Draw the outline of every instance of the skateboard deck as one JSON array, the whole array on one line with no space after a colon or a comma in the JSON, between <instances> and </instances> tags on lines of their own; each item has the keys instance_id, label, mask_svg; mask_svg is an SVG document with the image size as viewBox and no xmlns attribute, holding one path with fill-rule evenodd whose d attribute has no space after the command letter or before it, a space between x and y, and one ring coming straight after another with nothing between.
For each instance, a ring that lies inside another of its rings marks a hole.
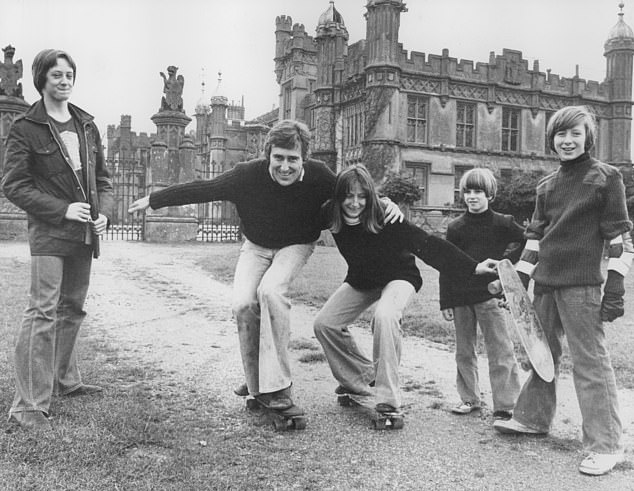
<instances>
[{"instance_id":1,"label":"skateboard deck","mask_svg":"<svg viewBox=\"0 0 634 491\"><path fill-rule=\"evenodd\" d=\"M370 413L374 429L380 430L389 429L402 429L404 425L404 413L399 410L388 412L378 412L375 408L377 401L375 397L355 394L342 394L337 397L339 405L346 407L352 407L356 406L361 407L365 410Z\"/></svg>"},{"instance_id":2,"label":"skateboard deck","mask_svg":"<svg viewBox=\"0 0 634 491\"><path fill-rule=\"evenodd\" d=\"M554 378L554 364L551 352L544 332L531 300L512 264L507 258L498 262L497 269L499 280L499 286L496 281L491 283L489 288L492 293L502 293L505 299L505 307L510 313L510 319L518 335L523 348L534 370L540 378L547 382L551 382Z\"/></svg>"},{"instance_id":3,"label":"skateboard deck","mask_svg":"<svg viewBox=\"0 0 634 491\"><path fill-rule=\"evenodd\" d=\"M263 410L277 431L296 430L305 430L307 420L305 414L302 409L294 405L287 409L281 410L272 409L257 399L249 396L246 400L246 405L249 410Z\"/></svg>"}]
</instances>

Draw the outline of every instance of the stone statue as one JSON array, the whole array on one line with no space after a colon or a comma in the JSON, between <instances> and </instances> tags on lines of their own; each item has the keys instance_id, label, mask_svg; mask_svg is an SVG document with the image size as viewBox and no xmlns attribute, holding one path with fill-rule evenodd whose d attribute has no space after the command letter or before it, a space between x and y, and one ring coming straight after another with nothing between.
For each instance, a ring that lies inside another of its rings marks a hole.
<instances>
[{"instance_id":1,"label":"stone statue","mask_svg":"<svg viewBox=\"0 0 634 491\"><path fill-rule=\"evenodd\" d=\"M179 67L172 66L168 66L167 71L169 76L167 76L161 71L160 74L164 81L164 87L163 91L165 95L162 97L161 106L161 110L184 112L182 95L184 83L184 77L181 75L176 76L176 73Z\"/></svg>"},{"instance_id":2,"label":"stone statue","mask_svg":"<svg viewBox=\"0 0 634 491\"><path fill-rule=\"evenodd\" d=\"M23 70L22 60L18 60L15 64L13 61L13 57L15 52L15 48L9 45L1 50L4 52L4 62L0 64L0 95L11 96L19 98L23 98L22 88L22 84L17 81L22 78Z\"/></svg>"}]
</instances>

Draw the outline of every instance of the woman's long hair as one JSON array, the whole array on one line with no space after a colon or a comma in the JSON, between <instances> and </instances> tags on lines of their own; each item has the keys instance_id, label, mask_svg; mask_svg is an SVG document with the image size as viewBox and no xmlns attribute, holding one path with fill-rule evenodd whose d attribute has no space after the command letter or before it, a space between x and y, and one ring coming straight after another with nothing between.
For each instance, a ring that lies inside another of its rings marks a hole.
<instances>
[{"instance_id":1,"label":"woman's long hair","mask_svg":"<svg viewBox=\"0 0 634 491\"><path fill-rule=\"evenodd\" d=\"M373 180L367 168L362 164L356 164L348 167L339 173L337 177L332 198L328 204L327 208L330 213L330 229L332 233L339 233L345 221L342 205L353 186L357 182L366 196L366 206L360 216L360 222L365 231L372 233L377 233L383 228L384 220L384 215L383 208L378 198Z\"/></svg>"}]
</instances>

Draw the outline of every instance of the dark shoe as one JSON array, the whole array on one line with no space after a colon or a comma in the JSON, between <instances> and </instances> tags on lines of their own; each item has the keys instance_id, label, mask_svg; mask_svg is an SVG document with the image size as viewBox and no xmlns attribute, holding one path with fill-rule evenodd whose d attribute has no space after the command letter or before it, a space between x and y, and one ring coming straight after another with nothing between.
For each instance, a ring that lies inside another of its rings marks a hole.
<instances>
[{"instance_id":1,"label":"dark shoe","mask_svg":"<svg viewBox=\"0 0 634 491\"><path fill-rule=\"evenodd\" d=\"M289 409L293 406L293 402L290 396L290 387L271 393L262 393L256 396L255 399L267 408L278 411Z\"/></svg>"},{"instance_id":2,"label":"dark shoe","mask_svg":"<svg viewBox=\"0 0 634 491\"><path fill-rule=\"evenodd\" d=\"M393 406L389 404L385 403L379 403L375 406L375 410L380 413L396 412L396 408Z\"/></svg>"},{"instance_id":3,"label":"dark shoe","mask_svg":"<svg viewBox=\"0 0 634 491\"><path fill-rule=\"evenodd\" d=\"M246 383L243 383L235 388L234 387L234 392L237 396L244 397L248 396L249 395L249 391Z\"/></svg>"},{"instance_id":4,"label":"dark shoe","mask_svg":"<svg viewBox=\"0 0 634 491\"><path fill-rule=\"evenodd\" d=\"M368 395L372 394L368 391L369 392L356 392L351 390L347 388L342 385L338 385L335 389L336 390L334 392L338 395L352 394L355 395ZM369 383L369 387L374 387L375 385L375 381L373 381Z\"/></svg>"},{"instance_id":5,"label":"dark shoe","mask_svg":"<svg viewBox=\"0 0 634 491\"><path fill-rule=\"evenodd\" d=\"M500 420L507 421L511 419L512 417L512 412L504 410L497 410L499 411L494 411L493 416L494 420Z\"/></svg>"},{"instance_id":6,"label":"dark shoe","mask_svg":"<svg viewBox=\"0 0 634 491\"><path fill-rule=\"evenodd\" d=\"M50 432L52 431L52 427L48 419L42 411L24 411L11 414L10 419L26 430L33 431L39 431Z\"/></svg>"},{"instance_id":7,"label":"dark shoe","mask_svg":"<svg viewBox=\"0 0 634 491\"><path fill-rule=\"evenodd\" d=\"M82 396L91 395L102 392L103 388L99 386L93 385L83 384L78 387L72 391L63 395L67 397L75 397Z\"/></svg>"}]
</instances>

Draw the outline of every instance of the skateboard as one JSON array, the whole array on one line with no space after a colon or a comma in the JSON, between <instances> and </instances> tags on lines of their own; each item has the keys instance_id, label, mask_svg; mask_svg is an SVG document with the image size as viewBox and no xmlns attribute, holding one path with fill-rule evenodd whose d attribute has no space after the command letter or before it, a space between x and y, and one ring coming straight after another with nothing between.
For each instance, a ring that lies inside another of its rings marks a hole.
<instances>
[{"instance_id":1,"label":"skateboard","mask_svg":"<svg viewBox=\"0 0 634 491\"><path fill-rule=\"evenodd\" d=\"M247 409L255 411L259 410L263 410L277 431L296 430L304 430L306 427L306 417L304 411L296 405L294 405L287 409L283 410L272 409L261 401L253 397L248 397L246 400L246 405Z\"/></svg>"},{"instance_id":2,"label":"skateboard","mask_svg":"<svg viewBox=\"0 0 634 491\"><path fill-rule=\"evenodd\" d=\"M544 332L531 300L512 264L507 258L498 262L497 269L499 280L489 283L489 291L493 294L501 293L505 299L504 306L509 313L511 321L519 337L522 346L536 374L546 382L551 382L554 378L554 364L551 352Z\"/></svg>"},{"instance_id":3,"label":"skateboard","mask_svg":"<svg viewBox=\"0 0 634 491\"><path fill-rule=\"evenodd\" d=\"M372 396L368 396L355 394L341 394L337 398L339 406L350 407L359 406L370 412L374 429L378 430L393 429L402 429L404 425L404 413L399 410L388 412L378 412L375 408L377 400Z\"/></svg>"}]
</instances>

